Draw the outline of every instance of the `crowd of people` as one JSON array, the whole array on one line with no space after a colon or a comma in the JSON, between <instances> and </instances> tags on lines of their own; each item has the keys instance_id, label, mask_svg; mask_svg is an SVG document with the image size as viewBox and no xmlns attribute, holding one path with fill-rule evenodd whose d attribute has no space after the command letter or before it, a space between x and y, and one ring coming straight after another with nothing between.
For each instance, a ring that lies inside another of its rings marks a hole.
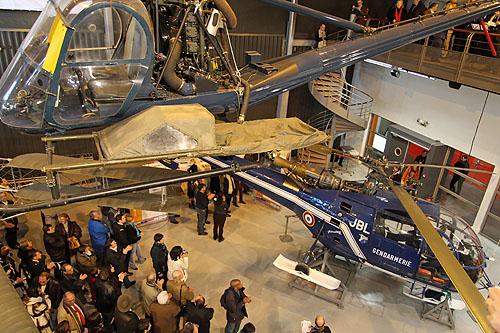
<instances>
[{"instance_id":1,"label":"crowd of people","mask_svg":"<svg viewBox=\"0 0 500 333\"><path fill-rule=\"evenodd\" d=\"M130 214L116 208L110 209L112 220L104 219L100 209L92 210L89 215L88 228L91 244L82 244L82 228L65 213L59 214L57 225L46 223L43 227L43 240L48 258L28 240L22 240L17 248L20 265L16 265L9 246L4 244L0 249L0 262L23 301L39 332L79 333L84 332L167 332L210 332L210 322L214 314L214 309L206 306L204 296L194 294L194 289L187 285L189 261L188 252L180 246L175 246L169 251L164 242L164 234L156 233L149 255L155 270L135 287L139 289L140 299L134 299L133 294L127 290L137 284L131 277L138 268L135 259L141 264L148 259L141 253L139 244L143 234L134 222ZM242 321L247 315L245 306L252 298L245 296L242 281L235 279L221 297L221 304L227 312L226 333L255 332L255 326L248 322L241 328Z\"/></svg>"},{"instance_id":2,"label":"crowd of people","mask_svg":"<svg viewBox=\"0 0 500 333\"><path fill-rule=\"evenodd\" d=\"M424 19L432 16L439 11L451 12L458 6L458 0L449 0L440 8L439 2L428 1L427 6L424 0L412 0L410 1L396 0L394 6L389 9L384 17L375 18L370 16L370 10L362 0L357 0L352 6L353 21L362 25L370 25L369 18L374 19L373 22L377 22L377 25L392 24L397 25L406 20L422 17ZM482 31L479 21L475 21L455 27L459 30L450 29L447 31L441 32L429 37L429 46L443 49L441 57L446 57L449 50L463 52L469 31ZM492 56L492 53L487 44L486 37L481 33L473 36L469 51L471 53L486 56ZM494 44L500 43L500 36L496 36L496 33L500 32L500 11L483 18L490 33L492 33L491 38ZM328 34L326 31L326 27L323 23L315 34L316 43L315 47L320 48L326 46L328 38ZM471 4L477 0L467 0L465 4ZM433 54L431 54L434 60L439 59Z\"/></svg>"}]
</instances>

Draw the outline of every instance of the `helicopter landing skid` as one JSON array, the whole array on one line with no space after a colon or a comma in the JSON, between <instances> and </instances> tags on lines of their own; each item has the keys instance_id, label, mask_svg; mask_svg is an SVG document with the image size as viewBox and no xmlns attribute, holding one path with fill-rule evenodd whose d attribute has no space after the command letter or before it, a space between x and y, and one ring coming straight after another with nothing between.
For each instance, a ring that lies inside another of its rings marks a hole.
<instances>
[{"instance_id":1,"label":"helicopter landing skid","mask_svg":"<svg viewBox=\"0 0 500 333\"><path fill-rule=\"evenodd\" d=\"M454 312L457 310L462 310L466 307L463 301L451 298L451 292L441 292L433 291L437 295L441 294L439 298L427 297L425 296L427 288L418 286L414 283L403 287L403 294L408 297L421 301L423 305L420 317L422 319L428 319L439 323L448 327L453 331L455 328L455 321Z\"/></svg>"},{"instance_id":2,"label":"helicopter landing skid","mask_svg":"<svg viewBox=\"0 0 500 333\"><path fill-rule=\"evenodd\" d=\"M340 280L340 286L334 290L329 290L311 282L309 282L299 277L292 277L288 285L292 288L296 288L335 304L342 310L345 297L349 286L356 273L358 266L352 263L347 259L322 246L314 249L315 243L311 249L300 256L299 261L307 264L312 269L316 269L321 272L334 277ZM343 276L343 280L339 278L339 275Z\"/></svg>"}]
</instances>

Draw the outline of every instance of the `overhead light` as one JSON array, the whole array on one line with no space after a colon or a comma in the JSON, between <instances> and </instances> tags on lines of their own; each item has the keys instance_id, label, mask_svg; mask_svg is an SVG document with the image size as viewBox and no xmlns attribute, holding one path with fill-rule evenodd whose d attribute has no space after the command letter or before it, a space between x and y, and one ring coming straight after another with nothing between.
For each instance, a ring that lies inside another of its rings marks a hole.
<instances>
[{"instance_id":1,"label":"overhead light","mask_svg":"<svg viewBox=\"0 0 500 333\"><path fill-rule=\"evenodd\" d=\"M424 127L427 127L429 123L429 122L420 118L418 118L417 121L418 124Z\"/></svg>"}]
</instances>

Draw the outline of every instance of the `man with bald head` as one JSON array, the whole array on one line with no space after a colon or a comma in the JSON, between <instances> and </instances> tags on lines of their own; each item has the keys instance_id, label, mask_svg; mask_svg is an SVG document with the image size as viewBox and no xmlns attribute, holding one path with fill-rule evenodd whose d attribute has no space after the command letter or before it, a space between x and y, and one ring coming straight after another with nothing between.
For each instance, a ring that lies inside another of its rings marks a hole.
<instances>
[{"instance_id":1,"label":"man with bald head","mask_svg":"<svg viewBox=\"0 0 500 333\"><path fill-rule=\"evenodd\" d=\"M239 279L233 279L230 283L230 287L224 292L225 304L227 323L225 329L225 333L237 333L239 330L242 321L244 317L248 317L245 305L246 304L251 302L251 298L246 296L244 292L244 287Z\"/></svg>"},{"instance_id":2,"label":"man with bald head","mask_svg":"<svg viewBox=\"0 0 500 333\"><path fill-rule=\"evenodd\" d=\"M164 280L162 279L156 280L156 273L150 273L147 278L143 280L141 286L142 304L144 311L146 315L151 316L150 307L152 303L156 300L159 293L162 292L162 287Z\"/></svg>"},{"instance_id":3,"label":"man with bald head","mask_svg":"<svg viewBox=\"0 0 500 333\"><path fill-rule=\"evenodd\" d=\"M172 298L174 303L182 308L186 307L189 301L193 300L194 296L194 289L189 287L182 281L184 276L181 270L177 270L173 272L173 280L167 280L166 286L167 292L172 294Z\"/></svg>"},{"instance_id":4,"label":"man with bald head","mask_svg":"<svg viewBox=\"0 0 500 333\"><path fill-rule=\"evenodd\" d=\"M80 333L84 332L85 327L86 319L88 315L83 305L75 296L73 292L69 291L64 294L63 301L60 303L57 314L57 319L58 323L59 323L65 320L69 323L71 333Z\"/></svg>"},{"instance_id":5,"label":"man with bald head","mask_svg":"<svg viewBox=\"0 0 500 333\"><path fill-rule=\"evenodd\" d=\"M331 333L331 331L329 327L325 325L325 321L323 316L319 315L317 315L315 321L315 326L311 329L310 333L320 333L318 332L327 333Z\"/></svg>"}]
</instances>

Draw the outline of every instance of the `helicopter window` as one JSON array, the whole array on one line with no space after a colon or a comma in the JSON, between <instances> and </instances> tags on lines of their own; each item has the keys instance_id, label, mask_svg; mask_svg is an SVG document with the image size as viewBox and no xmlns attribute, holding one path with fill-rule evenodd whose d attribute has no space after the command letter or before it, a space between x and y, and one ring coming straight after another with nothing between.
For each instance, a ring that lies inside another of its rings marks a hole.
<instances>
[{"instance_id":1,"label":"helicopter window","mask_svg":"<svg viewBox=\"0 0 500 333\"><path fill-rule=\"evenodd\" d=\"M340 204L340 208L345 211L349 213L351 211L352 207L353 206L349 204L342 201Z\"/></svg>"},{"instance_id":2,"label":"helicopter window","mask_svg":"<svg viewBox=\"0 0 500 333\"><path fill-rule=\"evenodd\" d=\"M128 95L134 83L135 76L127 73L132 72L137 73L140 65L130 64L117 65L112 66L90 66L68 67L62 69L60 80L59 101L54 114L58 122L62 124L70 124L93 121L97 121L112 116L117 113L121 105Z\"/></svg>"},{"instance_id":3,"label":"helicopter window","mask_svg":"<svg viewBox=\"0 0 500 333\"><path fill-rule=\"evenodd\" d=\"M332 224L338 227L340 226L340 221L336 219L333 218L330 220Z\"/></svg>"},{"instance_id":4,"label":"helicopter window","mask_svg":"<svg viewBox=\"0 0 500 333\"><path fill-rule=\"evenodd\" d=\"M102 8L94 11L87 15L76 27L71 40L66 57L66 62L86 62L104 60L141 59L145 57L146 51L146 36L141 26L135 18L125 11L115 8Z\"/></svg>"},{"instance_id":5,"label":"helicopter window","mask_svg":"<svg viewBox=\"0 0 500 333\"><path fill-rule=\"evenodd\" d=\"M374 233L378 235L386 238L404 245L411 246L415 248L419 248L420 244L421 238L415 226L406 222L403 220L382 213L378 213L374 223Z\"/></svg>"},{"instance_id":6,"label":"helicopter window","mask_svg":"<svg viewBox=\"0 0 500 333\"><path fill-rule=\"evenodd\" d=\"M396 215L401 216L405 218L410 219L410 217L408 213L406 211L393 209L386 209L386 211Z\"/></svg>"}]
</instances>

